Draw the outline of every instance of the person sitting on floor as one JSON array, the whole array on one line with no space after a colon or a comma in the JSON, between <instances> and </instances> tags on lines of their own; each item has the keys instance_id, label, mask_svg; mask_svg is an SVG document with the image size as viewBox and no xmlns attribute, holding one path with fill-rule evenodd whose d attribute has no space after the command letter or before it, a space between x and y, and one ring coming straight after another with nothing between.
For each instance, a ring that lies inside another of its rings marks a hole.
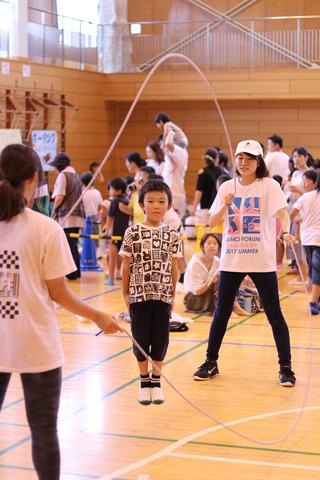
<instances>
[{"instance_id":1,"label":"person sitting on floor","mask_svg":"<svg viewBox=\"0 0 320 480\"><path fill-rule=\"evenodd\" d=\"M212 233L207 233L201 239L200 244L202 252L194 254L187 266L184 276L184 290L185 292L184 303L188 311L203 313L213 313L215 309L215 303L219 273L218 272L220 259L217 255L221 246L221 242L218 236ZM235 300L233 309L235 314L247 316L248 314Z\"/></svg>"}]
</instances>

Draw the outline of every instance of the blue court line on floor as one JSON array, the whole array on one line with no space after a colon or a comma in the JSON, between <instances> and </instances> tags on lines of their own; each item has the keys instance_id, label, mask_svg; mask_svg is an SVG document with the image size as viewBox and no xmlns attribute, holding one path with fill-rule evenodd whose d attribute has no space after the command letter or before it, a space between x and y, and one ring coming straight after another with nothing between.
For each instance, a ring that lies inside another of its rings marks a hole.
<instances>
[{"instance_id":1,"label":"blue court line on floor","mask_svg":"<svg viewBox=\"0 0 320 480\"><path fill-rule=\"evenodd\" d=\"M112 293L116 291L118 291L122 289L122 287L116 287L111 290L107 290L103 292L86 297L81 298L82 301L85 301L90 300L94 298ZM55 309L57 310L62 309L64 308L60 306Z\"/></svg>"},{"instance_id":2,"label":"blue court line on floor","mask_svg":"<svg viewBox=\"0 0 320 480\"><path fill-rule=\"evenodd\" d=\"M73 373L65 377L63 377L62 382L64 382L81 374L95 367L107 362L131 350L131 346L99 361L97 361L90 365L81 369L80 369ZM2 410L8 409L8 408L24 401L24 397L20 397L19 399L7 404L2 407Z\"/></svg>"}]
</instances>

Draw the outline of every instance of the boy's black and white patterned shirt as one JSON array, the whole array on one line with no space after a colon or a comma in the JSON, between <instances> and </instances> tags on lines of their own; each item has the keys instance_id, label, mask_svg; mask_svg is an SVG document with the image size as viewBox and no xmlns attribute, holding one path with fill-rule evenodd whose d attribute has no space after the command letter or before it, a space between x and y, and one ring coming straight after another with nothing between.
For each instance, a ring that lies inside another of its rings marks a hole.
<instances>
[{"instance_id":1,"label":"boy's black and white patterned shirt","mask_svg":"<svg viewBox=\"0 0 320 480\"><path fill-rule=\"evenodd\" d=\"M140 224L136 224L129 227L126 231L120 252L121 255L130 256L129 293L129 303L134 303L152 300L159 300L171 304L173 300L172 267L172 257L180 257L180 237L178 232L167 225L162 225L159 227L151 227Z\"/></svg>"}]
</instances>

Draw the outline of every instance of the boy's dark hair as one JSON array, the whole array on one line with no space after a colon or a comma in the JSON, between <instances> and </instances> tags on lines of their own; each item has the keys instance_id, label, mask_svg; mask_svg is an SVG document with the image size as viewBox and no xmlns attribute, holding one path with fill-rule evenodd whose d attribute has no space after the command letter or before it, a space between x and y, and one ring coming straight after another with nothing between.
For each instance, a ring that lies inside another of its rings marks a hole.
<instances>
[{"instance_id":1,"label":"boy's dark hair","mask_svg":"<svg viewBox=\"0 0 320 480\"><path fill-rule=\"evenodd\" d=\"M123 178L123 180L127 183L125 184L129 185L134 182L134 176L131 176L129 175ZM108 186L109 188L109 185Z\"/></svg>"},{"instance_id":2,"label":"boy's dark hair","mask_svg":"<svg viewBox=\"0 0 320 480\"><path fill-rule=\"evenodd\" d=\"M218 164L220 165L223 164L226 168L228 164L228 156L224 153L220 151L219 152L219 160Z\"/></svg>"},{"instance_id":3,"label":"boy's dark hair","mask_svg":"<svg viewBox=\"0 0 320 480\"><path fill-rule=\"evenodd\" d=\"M168 114L164 112L160 112L155 116L154 121L157 125L158 122L159 124L161 120L164 124L171 121L171 119Z\"/></svg>"},{"instance_id":4,"label":"boy's dark hair","mask_svg":"<svg viewBox=\"0 0 320 480\"><path fill-rule=\"evenodd\" d=\"M272 135L267 138L273 142L271 143L278 144L280 148L283 148L283 139L279 136L275 134Z\"/></svg>"},{"instance_id":5,"label":"boy's dark hair","mask_svg":"<svg viewBox=\"0 0 320 480\"><path fill-rule=\"evenodd\" d=\"M90 172L85 172L80 175L80 179L82 183L85 187L88 186L93 177L93 174Z\"/></svg>"},{"instance_id":6,"label":"boy's dark hair","mask_svg":"<svg viewBox=\"0 0 320 480\"><path fill-rule=\"evenodd\" d=\"M317 179L316 183L315 188L319 194L320 190L320 173L318 173Z\"/></svg>"},{"instance_id":7,"label":"boy's dark hair","mask_svg":"<svg viewBox=\"0 0 320 480\"><path fill-rule=\"evenodd\" d=\"M269 175L269 173L263 158L261 155L256 156L248 153L245 153L247 156L258 161L258 166L256 172L256 178L260 178L268 177ZM240 174L236 168L236 175L239 176L240 176Z\"/></svg>"},{"instance_id":8,"label":"boy's dark hair","mask_svg":"<svg viewBox=\"0 0 320 480\"><path fill-rule=\"evenodd\" d=\"M140 168L144 166L146 166L146 162L141 156L139 152L130 152L126 155L126 159L127 159L129 163L134 163Z\"/></svg>"},{"instance_id":9,"label":"boy's dark hair","mask_svg":"<svg viewBox=\"0 0 320 480\"><path fill-rule=\"evenodd\" d=\"M272 178L280 184L281 187L282 185L283 180L282 176L278 175L273 175L273 177Z\"/></svg>"},{"instance_id":10,"label":"boy's dark hair","mask_svg":"<svg viewBox=\"0 0 320 480\"><path fill-rule=\"evenodd\" d=\"M164 181L163 176L160 175L155 173L154 174L150 174L148 180L148 181L153 180L159 180Z\"/></svg>"},{"instance_id":11,"label":"boy's dark hair","mask_svg":"<svg viewBox=\"0 0 320 480\"><path fill-rule=\"evenodd\" d=\"M221 241L219 237L215 234L210 232L203 235L200 241L200 246L203 251L203 247L208 238L212 237L213 238L216 240L219 246L219 250L221 247Z\"/></svg>"},{"instance_id":12,"label":"boy's dark hair","mask_svg":"<svg viewBox=\"0 0 320 480\"><path fill-rule=\"evenodd\" d=\"M229 180L231 180L231 176L230 176L226 174L222 175L221 175L217 178L216 183L217 189L225 182Z\"/></svg>"},{"instance_id":13,"label":"boy's dark hair","mask_svg":"<svg viewBox=\"0 0 320 480\"><path fill-rule=\"evenodd\" d=\"M118 178L112 179L109 184L109 189L110 187L116 190L121 190L123 194L126 192L127 186L126 182L121 178L120 177Z\"/></svg>"},{"instance_id":14,"label":"boy's dark hair","mask_svg":"<svg viewBox=\"0 0 320 480\"><path fill-rule=\"evenodd\" d=\"M143 205L146 193L151 192L165 192L168 198L168 204L172 206L172 195L171 191L169 187L164 181L158 180L148 180L142 187L140 192L139 199L139 204Z\"/></svg>"},{"instance_id":15,"label":"boy's dark hair","mask_svg":"<svg viewBox=\"0 0 320 480\"><path fill-rule=\"evenodd\" d=\"M39 182L41 182L43 177L43 173L40 159L37 153L29 146L20 144L12 144L5 147L2 151L0 157L0 221L9 221L18 214L22 212L26 205L26 200L23 194L23 188L24 182L32 177L37 171L39 176Z\"/></svg>"},{"instance_id":16,"label":"boy's dark hair","mask_svg":"<svg viewBox=\"0 0 320 480\"><path fill-rule=\"evenodd\" d=\"M320 169L320 159L316 159L315 161L314 159L314 163L313 168L317 170Z\"/></svg>"},{"instance_id":17,"label":"boy's dark hair","mask_svg":"<svg viewBox=\"0 0 320 480\"><path fill-rule=\"evenodd\" d=\"M155 169L151 166L147 166L149 165L141 167L140 171L143 172L150 174L148 175L155 174Z\"/></svg>"},{"instance_id":18,"label":"boy's dark hair","mask_svg":"<svg viewBox=\"0 0 320 480\"><path fill-rule=\"evenodd\" d=\"M90 163L89 167L89 171L92 173L94 173L94 171L93 171L95 167L99 167L100 166L100 162L96 161L92 161L94 162Z\"/></svg>"},{"instance_id":19,"label":"boy's dark hair","mask_svg":"<svg viewBox=\"0 0 320 480\"><path fill-rule=\"evenodd\" d=\"M316 170L308 169L310 170L306 170L303 174L303 178L304 177L310 180L311 180L315 183L316 183L318 176L318 172L314 171Z\"/></svg>"}]
</instances>

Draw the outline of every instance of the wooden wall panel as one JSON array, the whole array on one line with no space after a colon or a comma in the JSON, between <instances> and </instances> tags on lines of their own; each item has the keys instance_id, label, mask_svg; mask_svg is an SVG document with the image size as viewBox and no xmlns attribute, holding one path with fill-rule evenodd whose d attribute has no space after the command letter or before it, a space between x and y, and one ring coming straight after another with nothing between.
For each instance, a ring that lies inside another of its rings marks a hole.
<instances>
[{"instance_id":1,"label":"wooden wall panel","mask_svg":"<svg viewBox=\"0 0 320 480\"><path fill-rule=\"evenodd\" d=\"M40 99L43 91L49 92L53 100L58 101L60 94L66 94L66 100L79 107L78 111L74 113L70 121L67 125L66 144L66 151L71 157L73 163L79 172L86 171L90 162L94 160L102 160L114 136L115 121L114 112L104 95L103 88L106 76L101 74L41 65L31 65L31 78L23 77L21 71L23 62L10 61L10 76L0 75L0 111L4 106L4 92L6 88L17 89L17 94L22 95L27 88ZM106 177L110 176L111 162L106 165L104 172ZM0 124L4 129L4 117L1 117ZM38 122L35 128L42 128L42 123ZM58 121L52 128L59 130Z\"/></svg>"},{"instance_id":2,"label":"wooden wall panel","mask_svg":"<svg viewBox=\"0 0 320 480\"><path fill-rule=\"evenodd\" d=\"M128 19L135 22L144 21L178 20L193 21L203 21L210 20L212 17L193 5L189 4L186 0L129 0L128 5ZM251 18L269 16L269 17L280 16L309 15L319 15L319 0L257 0L255 4L244 10L238 16L238 18ZM206 4L211 5L222 12L226 11L240 3L240 0L205 0ZM292 28L294 23L279 20L266 23L266 26L271 29L282 30L286 28ZM187 32L192 28L186 25L182 26L177 26L178 30ZM316 24L309 20L307 24L309 28L319 25L319 20ZM144 32L149 34L152 30Z\"/></svg>"},{"instance_id":3,"label":"wooden wall panel","mask_svg":"<svg viewBox=\"0 0 320 480\"><path fill-rule=\"evenodd\" d=\"M155 101L151 102L145 101L139 103L119 142L114 160L115 169L118 175L127 175L124 160L126 153L137 150L144 156L147 142L156 138L159 132L153 122L154 115L160 111L166 111L185 131L189 138L190 143L189 154L189 166L186 178L186 187L190 202L193 195L197 172L202 165L202 157L205 149L214 146L219 146L228 154L226 139L217 113L214 106L205 101L165 102ZM318 134L320 127L320 99L312 102L308 100L265 100L229 101L225 100L220 103L234 147L238 141L249 138L257 139L266 145L268 136L276 133L283 137L285 144L285 150L289 155L293 147L299 144L306 145L315 157L320 157L320 138ZM119 122L123 119L130 105L126 102L118 102L116 107Z\"/></svg>"},{"instance_id":4,"label":"wooden wall panel","mask_svg":"<svg viewBox=\"0 0 320 480\"><path fill-rule=\"evenodd\" d=\"M292 70L277 71L206 71L207 78L216 92L230 132L233 146L241 139L254 137L266 144L267 136L276 133L283 136L288 154L294 146L300 143L307 145L315 158L320 156L320 71ZM25 79L21 73L22 62L10 61L11 76L0 75L0 108L3 107L3 95L5 88L30 88L33 93L53 89L55 95L64 93L68 101L79 106L79 110L72 118L67 128L67 150L79 172L85 171L91 161L103 158L130 107L131 103L145 76L141 74L106 75L48 66L31 65L32 77ZM219 145L223 150L227 149L226 138L214 104L198 75L191 71L177 68L158 72L150 82L147 93L143 95L104 170L106 179L127 174L124 159L127 152L138 150L144 157L146 144L160 134L153 122L155 114L160 111L166 111L186 132L190 141L190 161L186 182L189 200L193 194L196 175L202 164L202 156L206 148Z\"/></svg>"}]
</instances>

